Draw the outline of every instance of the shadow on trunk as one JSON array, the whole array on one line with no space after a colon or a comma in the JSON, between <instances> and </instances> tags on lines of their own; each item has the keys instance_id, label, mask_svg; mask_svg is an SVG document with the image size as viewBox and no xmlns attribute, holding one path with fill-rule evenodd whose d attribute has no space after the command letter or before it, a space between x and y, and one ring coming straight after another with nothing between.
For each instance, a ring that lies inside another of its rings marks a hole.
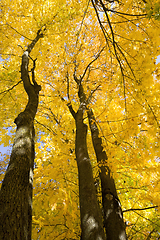
<instances>
[{"instance_id":1,"label":"shadow on trunk","mask_svg":"<svg viewBox=\"0 0 160 240\"><path fill-rule=\"evenodd\" d=\"M33 177L33 170L35 154L34 145L35 130L34 129L34 119L37 111L39 100L39 91L41 90L41 86L36 83L34 74L35 64L35 60L33 60L33 68L31 69L32 75L32 84L29 76L28 66L29 62L29 55L35 45L39 39L43 37L43 34L41 30L39 30L36 37L28 47L26 51L22 54L21 75L21 80L22 78L24 88L28 96L28 102L26 107L24 111L20 113L14 121L17 127L16 133L9 164L3 181L0 193L0 239L7 240L31 240L32 210L32 199Z\"/></svg>"}]
</instances>

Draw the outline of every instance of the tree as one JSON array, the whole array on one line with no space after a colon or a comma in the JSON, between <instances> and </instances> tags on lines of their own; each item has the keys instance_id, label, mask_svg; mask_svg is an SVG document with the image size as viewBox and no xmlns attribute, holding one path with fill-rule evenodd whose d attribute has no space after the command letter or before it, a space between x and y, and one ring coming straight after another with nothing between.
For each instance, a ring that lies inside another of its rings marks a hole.
<instances>
[{"instance_id":1,"label":"tree","mask_svg":"<svg viewBox=\"0 0 160 240\"><path fill-rule=\"evenodd\" d=\"M87 107L87 100L85 95L83 91L82 82L82 78L78 79L74 74L74 78L79 88L78 93L80 104L77 112L75 112L70 102L68 106L72 115L75 120L76 126L75 152L78 169L79 189L80 210L81 220L81 224L82 232L81 239L105 239L104 233L103 229L102 218L96 197L96 191L93 177L92 168L88 153L86 140L87 136L87 126L84 122L83 117L84 119L84 114Z\"/></svg>"},{"instance_id":2,"label":"tree","mask_svg":"<svg viewBox=\"0 0 160 240\"><path fill-rule=\"evenodd\" d=\"M37 84L34 74L35 66L35 60L33 60L32 76L32 80L33 84L31 83L28 70L29 59L29 55L37 41L42 37L43 37L43 33L39 30L36 37L24 52L22 56L21 74L21 78L23 82L24 88L28 96L28 102L26 107L24 111L20 113L14 122L17 126L16 134L11 155L9 164L1 187L0 198L0 218L1 226L0 224L1 239L31 239L32 219L32 199L33 177L33 170L35 154L35 146L34 139L35 135L34 124L34 120L37 110L39 99L39 91L41 90L41 86Z\"/></svg>"},{"instance_id":3,"label":"tree","mask_svg":"<svg viewBox=\"0 0 160 240\"><path fill-rule=\"evenodd\" d=\"M35 120L35 125L37 130L33 198L33 239L81 239L94 239L94 234L100 233L104 240L102 222L104 218L104 227L109 238L116 239L110 226L111 222L120 223L125 240L125 227L129 239L156 239L159 235L158 195L159 183L158 177L159 173L158 161L159 151L159 64L156 65L156 59L159 54L159 23L154 17L149 16L145 1L91 1L61 1L55 2L46 1L40 2L8 1L2 2L2 40L3 46L1 53L3 58L1 72L1 78L7 80L1 83L1 100L2 116L1 120L3 140L7 144L12 136L6 135L7 127L12 125L15 113L22 111L26 103L19 74L19 57L26 46L30 45L39 29L45 29L44 38L39 40L33 49L31 59L38 59L36 63L36 79L42 87L39 107ZM87 221L83 221L85 214L93 215L95 221L89 221L89 228L91 235L88 234ZM97 183L97 179L101 183L96 189L93 183L93 179ZM121 230L117 227L116 234L120 237ZM81 212L81 218L82 236L81 234L79 216ZM76 134L76 162L75 159L75 132ZM86 125L91 128L86 134ZM88 161L82 161L81 157L88 159ZM90 205L89 198L94 198ZM122 211L124 216L125 226L123 222ZM96 198L98 199L100 210L97 204ZM153 7L157 1L152 1ZM79 167L81 162L84 167ZM80 190L78 192L78 180ZM77 201L80 197L80 205ZM122 210L120 206L120 200L122 204ZM87 169L88 175L84 174ZM96 210L92 211L93 205ZM80 139L83 133L84 138ZM82 151L85 155L81 156Z\"/></svg>"}]
</instances>

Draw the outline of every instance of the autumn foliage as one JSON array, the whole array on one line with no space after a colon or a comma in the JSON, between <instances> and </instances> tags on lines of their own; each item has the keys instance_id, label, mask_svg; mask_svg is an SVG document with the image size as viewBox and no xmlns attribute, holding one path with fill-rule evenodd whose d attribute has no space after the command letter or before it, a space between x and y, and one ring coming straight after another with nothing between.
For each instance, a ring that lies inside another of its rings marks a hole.
<instances>
[{"instance_id":1,"label":"autumn foliage","mask_svg":"<svg viewBox=\"0 0 160 240\"><path fill-rule=\"evenodd\" d=\"M160 63L156 60L160 53L160 27L159 16L160 2L156 0L126 0L113 1L97 0L47 1L1 0L1 19L0 52L1 56L0 89L0 97L1 113L0 117L1 135L1 143L8 147L13 143L15 128L14 120L20 112L24 110L27 103L27 95L23 87L20 71L22 53L35 38L39 28L44 32L44 36L38 41L31 52L29 70L32 70L32 63L36 58L35 79L42 89L39 95L39 105L34 124L36 132L35 149L36 155L34 167L33 196L32 239L81 239L78 173L75 152L75 145L76 123L73 112L78 113L81 104L80 85L82 85L86 104L83 115L83 123L88 126L87 141L87 148L91 162L97 197L101 213L103 218L102 190L99 171L102 166L110 169L111 176L114 180L118 197L121 202L126 231L128 239L160 239L160 220L159 216L160 194L160 93ZM103 149L107 156L106 162L98 162L94 150L88 116L88 112L92 109L94 116L94 121L97 126ZM1 182L10 157L1 153L0 170L1 168Z\"/></svg>"}]
</instances>

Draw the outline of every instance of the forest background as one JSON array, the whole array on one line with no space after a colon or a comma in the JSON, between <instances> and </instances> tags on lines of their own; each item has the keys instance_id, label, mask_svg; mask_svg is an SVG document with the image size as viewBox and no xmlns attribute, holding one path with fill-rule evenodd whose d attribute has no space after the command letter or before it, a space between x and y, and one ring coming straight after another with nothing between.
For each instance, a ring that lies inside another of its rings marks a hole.
<instances>
[{"instance_id":1,"label":"forest background","mask_svg":"<svg viewBox=\"0 0 160 240\"><path fill-rule=\"evenodd\" d=\"M36 80L42 87L40 94L40 102L35 120L36 138L36 154L34 174L33 213L33 239L80 239L80 229L77 168L75 158L74 144L75 140L75 124L67 105L71 102L73 107L77 111L79 104L78 92L75 77L83 77L83 87L86 95L89 100L88 107L93 109L99 130L108 159L106 164L111 169L116 185L119 198L121 202L128 239L160 239L159 205L160 173L159 159L160 153L160 127L159 123L160 117L160 86L159 82L160 74L160 63L156 60L160 53L160 18L159 13L160 5L159 1L139 1L135 0L121 1L104 1L105 9L100 1L26 1L6 1L1 1L1 53L0 94L1 114L0 118L1 134L1 144L6 147L13 143L15 131L14 118L24 109L27 102L27 96L23 88L20 73L21 57L25 48L34 38L39 29L45 29L44 37L37 43L32 52L31 57L37 59L36 68ZM94 179L97 186L97 196L101 205L99 178L99 169L93 149L90 132L88 132L87 143L89 153L93 168ZM8 162L10 153L1 153L1 182ZM87 115L84 120L88 125Z\"/></svg>"}]
</instances>

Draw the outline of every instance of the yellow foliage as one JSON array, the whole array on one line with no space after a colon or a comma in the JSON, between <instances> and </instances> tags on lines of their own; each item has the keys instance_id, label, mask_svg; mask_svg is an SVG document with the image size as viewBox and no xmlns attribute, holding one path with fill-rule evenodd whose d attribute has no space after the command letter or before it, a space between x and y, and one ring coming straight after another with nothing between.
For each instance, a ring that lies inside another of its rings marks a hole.
<instances>
[{"instance_id":1,"label":"yellow foliage","mask_svg":"<svg viewBox=\"0 0 160 240\"><path fill-rule=\"evenodd\" d=\"M47 1L1 0L1 17L0 52L1 56L0 91L1 114L0 118L1 134L1 142L9 146L12 136L7 134L9 128L14 128L13 122L18 113L23 110L27 102L24 92L20 77L21 56L25 48L34 38L38 29L42 27L46 28L45 36L35 47L31 56L32 60L37 58L36 75L37 82L42 86L39 106L35 121L36 135L36 154L34 176L33 227L33 239L80 239L80 228L78 194L78 185L77 168L75 158L75 128L74 121L66 105L70 101L76 111L79 105L77 86L74 80L74 73L78 78L84 77L82 82L86 96L90 99L88 106L93 109L99 129L103 147L108 157L106 164L111 168L124 213L124 218L127 223L126 229L130 239L147 239L148 234L154 229L153 239L158 239L160 228L158 207L142 211L125 211L129 209L140 209L160 205L159 197L160 181L159 183L160 169L159 165L160 147L159 125L160 117L160 87L159 83L160 71L160 64L156 64L157 57L160 53L159 43L160 29L160 22L145 16L145 1L116 1L112 3L106 2L112 30L107 22L105 14L99 12L100 19L105 33L100 28L93 6L86 0L79 1L75 0L71 1ZM92 162L95 177L98 171L96 160L91 141L90 132L88 132L88 148ZM5 157L1 162L2 174L7 159ZM154 4L158 2L154 1L149 1ZM32 62L30 58L30 70Z\"/></svg>"}]
</instances>

